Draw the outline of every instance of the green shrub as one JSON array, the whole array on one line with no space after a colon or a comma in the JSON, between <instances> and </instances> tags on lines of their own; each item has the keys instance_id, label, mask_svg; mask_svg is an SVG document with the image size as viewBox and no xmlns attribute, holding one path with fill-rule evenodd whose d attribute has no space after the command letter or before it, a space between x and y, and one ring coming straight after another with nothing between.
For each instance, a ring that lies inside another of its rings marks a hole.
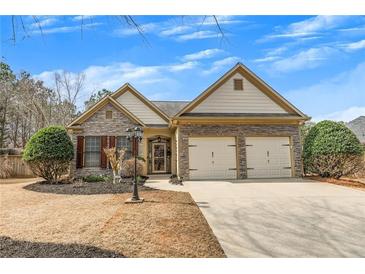
<instances>
[{"instance_id":1,"label":"green shrub","mask_svg":"<svg viewBox=\"0 0 365 274\"><path fill-rule=\"evenodd\" d=\"M108 180L108 176L100 175L90 175L83 177L83 181L88 182L102 182L106 181L107 178Z\"/></svg>"},{"instance_id":2,"label":"green shrub","mask_svg":"<svg viewBox=\"0 0 365 274\"><path fill-rule=\"evenodd\" d=\"M363 150L360 142L352 131L346 127L343 123L331 121L322 121L311 128L308 133L304 141L303 154L304 169L306 173L310 172L318 174L323 177L331 177L338 178L342 176L354 173L360 169L362 164L361 157Z\"/></svg>"},{"instance_id":3,"label":"green shrub","mask_svg":"<svg viewBox=\"0 0 365 274\"><path fill-rule=\"evenodd\" d=\"M74 157L73 145L66 131L63 127L55 126L51 126L46 128L41 129L31 137L27 144L23 153L23 159L29 163L32 170L36 175L41 177L52 183L57 181L60 177L62 175L67 172L70 162Z\"/></svg>"}]
</instances>

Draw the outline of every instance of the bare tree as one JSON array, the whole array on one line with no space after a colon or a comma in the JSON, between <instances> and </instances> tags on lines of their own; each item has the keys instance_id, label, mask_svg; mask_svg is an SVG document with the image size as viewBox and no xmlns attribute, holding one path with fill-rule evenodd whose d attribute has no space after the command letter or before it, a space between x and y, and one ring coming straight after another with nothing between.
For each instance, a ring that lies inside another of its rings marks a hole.
<instances>
[{"instance_id":1,"label":"bare tree","mask_svg":"<svg viewBox=\"0 0 365 274\"><path fill-rule=\"evenodd\" d=\"M66 71L62 71L61 73L56 72L54 75L55 87L56 96L57 96L58 111L61 115L60 119L63 125L67 125L75 117L76 109L76 101L79 94L83 87L85 80L85 75L82 73L74 74Z\"/></svg>"},{"instance_id":2,"label":"bare tree","mask_svg":"<svg viewBox=\"0 0 365 274\"><path fill-rule=\"evenodd\" d=\"M33 79L29 73L24 72L20 73L18 77L13 74L9 66L1 61L0 86L0 146L5 147L9 146L16 147L23 147L29 139L31 135L39 129L51 125L66 125L75 116L76 108L75 104L77 96L81 89L85 78L81 74L73 77L69 74L59 74L57 78L58 93L44 86L42 82Z\"/></svg>"}]
</instances>

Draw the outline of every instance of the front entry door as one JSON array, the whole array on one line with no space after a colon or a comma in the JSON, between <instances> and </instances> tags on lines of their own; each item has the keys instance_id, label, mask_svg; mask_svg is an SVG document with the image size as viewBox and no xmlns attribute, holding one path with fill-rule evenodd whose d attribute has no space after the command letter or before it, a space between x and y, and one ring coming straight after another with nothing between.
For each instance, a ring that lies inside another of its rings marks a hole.
<instances>
[{"instance_id":1,"label":"front entry door","mask_svg":"<svg viewBox=\"0 0 365 274\"><path fill-rule=\"evenodd\" d=\"M153 143L152 146L152 172L155 173L166 173L166 143Z\"/></svg>"}]
</instances>

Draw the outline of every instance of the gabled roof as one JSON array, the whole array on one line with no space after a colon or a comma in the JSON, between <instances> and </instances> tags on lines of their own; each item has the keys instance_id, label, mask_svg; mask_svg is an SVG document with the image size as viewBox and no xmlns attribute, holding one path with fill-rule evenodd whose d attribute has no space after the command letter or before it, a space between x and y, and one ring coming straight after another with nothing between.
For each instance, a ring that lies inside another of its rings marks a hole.
<instances>
[{"instance_id":1,"label":"gabled roof","mask_svg":"<svg viewBox=\"0 0 365 274\"><path fill-rule=\"evenodd\" d=\"M290 103L276 91L254 73L241 63L237 63L237 64L203 92L188 104L176 114L174 118L180 117L182 115L192 110L202 102L211 94L221 86L236 73L240 73L244 77L275 102L290 114L294 114L303 120L307 120L310 118L303 113Z\"/></svg>"},{"instance_id":2,"label":"gabled roof","mask_svg":"<svg viewBox=\"0 0 365 274\"><path fill-rule=\"evenodd\" d=\"M101 109L109 103L118 110L120 111L132 120L138 124L142 125L140 126L145 126L145 124L137 117L132 113L129 111L118 102L110 96L108 95L99 101L89 109L83 113L82 114L82 115L77 118L68 125L67 128L75 126L81 124L91 117L94 113Z\"/></svg>"},{"instance_id":3,"label":"gabled roof","mask_svg":"<svg viewBox=\"0 0 365 274\"><path fill-rule=\"evenodd\" d=\"M140 100L148 107L152 110L164 120L168 123L170 121L169 117L154 104L150 101L134 88L131 84L127 83L126 83L112 94L110 96L114 99L116 99L124 93L128 91L130 92Z\"/></svg>"}]
</instances>

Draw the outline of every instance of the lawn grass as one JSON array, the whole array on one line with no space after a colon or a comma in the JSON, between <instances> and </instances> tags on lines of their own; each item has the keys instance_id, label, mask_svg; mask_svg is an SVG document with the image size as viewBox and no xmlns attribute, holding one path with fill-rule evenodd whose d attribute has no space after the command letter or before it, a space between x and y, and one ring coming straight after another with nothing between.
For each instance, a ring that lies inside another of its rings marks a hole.
<instances>
[{"instance_id":1,"label":"lawn grass","mask_svg":"<svg viewBox=\"0 0 365 274\"><path fill-rule=\"evenodd\" d=\"M115 194L73 195L37 192L26 188L27 182L17 184L0 184L1 205L0 220L0 257L7 257L225 257L224 253L217 240L201 212L191 197L189 193L157 190L153 191L141 191L140 196L144 198L145 202L141 204L124 204L125 200L130 197L130 193Z\"/></svg>"}]
</instances>

